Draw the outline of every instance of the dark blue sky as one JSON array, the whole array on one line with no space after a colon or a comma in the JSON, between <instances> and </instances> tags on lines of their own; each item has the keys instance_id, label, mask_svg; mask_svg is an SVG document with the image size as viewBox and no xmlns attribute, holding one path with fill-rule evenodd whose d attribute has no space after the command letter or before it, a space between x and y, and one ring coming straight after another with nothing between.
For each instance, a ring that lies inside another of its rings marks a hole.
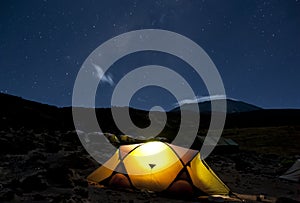
<instances>
[{"instance_id":1,"label":"dark blue sky","mask_svg":"<svg viewBox=\"0 0 300 203\"><path fill-rule=\"evenodd\" d=\"M111 38L122 33L138 29L165 29L184 35L199 44L209 55L218 69L223 80L227 96L266 108L300 108L300 0L276 0L272 1L252 0L166 1L123 1L73 1L69 0L63 1L57 0L45 1L22 1L13 0L0 2L0 91L6 93L24 97L28 99L59 106L71 106L72 91L76 75L84 61L92 51L102 43ZM154 63L161 65L169 66L188 77L195 88L198 96L206 96L207 94L198 78L194 77L192 73L184 70L189 68L183 62L160 53L141 53L134 58L134 55L126 57L111 67L111 75L116 83L125 73L139 66ZM147 108L155 103L168 107L172 105L171 96L164 91L153 88L146 88L133 98L133 106ZM108 98L114 87L106 85L107 90L97 96L97 105L108 105Z\"/></svg>"}]
</instances>

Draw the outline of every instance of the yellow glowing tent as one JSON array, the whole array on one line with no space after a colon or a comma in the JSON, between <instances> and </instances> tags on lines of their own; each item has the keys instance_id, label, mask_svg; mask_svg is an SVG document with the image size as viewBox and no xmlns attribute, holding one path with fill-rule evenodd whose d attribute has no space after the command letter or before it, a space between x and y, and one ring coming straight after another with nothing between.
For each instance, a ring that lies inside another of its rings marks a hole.
<instances>
[{"instance_id":1,"label":"yellow glowing tent","mask_svg":"<svg viewBox=\"0 0 300 203\"><path fill-rule=\"evenodd\" d=\"M120 146L114 155L106 162L105 166L100 167L87 177L90 184L94 184L114 186L125 188L129 188L144 189L159 192L163 192L181 194L214 195L216 194L225 195L229 194L230 190L216 175L205 162L200 159L200 152L193 150L184 148L170 144L157 141L144 143Z\"/></svg>"}]
</instances>

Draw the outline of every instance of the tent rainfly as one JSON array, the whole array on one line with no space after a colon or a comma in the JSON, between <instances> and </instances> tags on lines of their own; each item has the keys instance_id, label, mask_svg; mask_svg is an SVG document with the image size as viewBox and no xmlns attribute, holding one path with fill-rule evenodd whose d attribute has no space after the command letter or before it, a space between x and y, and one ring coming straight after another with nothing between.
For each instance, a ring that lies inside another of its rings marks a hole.
<instances>
[{"instance_id":1,"label":"tent rainfly","mask_svg":"<svg viewBox=\"0 0 300 203\"><path fill-rule=\"evenodd\" d=\"M291 168L290 168L281 176L279 178L288 180L296 182L300 182L300 159L297 159L295 163L293 164Z\"/></svg>"},{"instance_id":2,"label":"tent rainfly","mask_svg":"<svg viewBox=\"0 0 300 203\"><path fill-rule=\"evenodd\" d=\"M173 194L206 195L228 195L230 192L229 188L224 184L203 160L201 160L199 151L189 149L158 141L144 143L125 145L120 146L114 155L102 166L97 169L87 177L89 183L95 185L113 186L115 187L137 189L144 189L157 192L165 192Z\"/></svg>"}]
</instances>

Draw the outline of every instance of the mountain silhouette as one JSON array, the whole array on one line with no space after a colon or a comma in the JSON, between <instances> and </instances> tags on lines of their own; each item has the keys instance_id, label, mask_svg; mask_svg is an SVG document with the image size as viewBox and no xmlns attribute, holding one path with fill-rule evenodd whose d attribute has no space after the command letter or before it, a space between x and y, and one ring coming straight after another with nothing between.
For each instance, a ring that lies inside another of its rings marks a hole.
<instances>
[{"instance_id":1,"label":"mountain silhouette","mask_svg":"<svg viewBox=\"0 0 300 203\"><path fill-rule=\"evenodd\" d=\"M42 129L46 128L50 129L67 130L73 130L74 128L72 114L72 107L63 107L59 108L54 106L49 105L27 100L20 97L0 93L0 128L5 129L12 127L21 127L37 129ZM225 125L225 128L239 128L256 127L279 126L300 125L300 109L263 109L244 102L232 100L227 100L227 104L228 108ZM115 124L111 112L111 108L98 108L95 110L91 108L85 108L77 107L83 114L92 111L96 111L97 119L102 131L111 133L122 134ZM160 134L166 135L173 134L177 131L181 121L180 118L180 108L176 108L169 112L166 112L167 116L167 122L165 128ZM148 111L130 108L130 116L134 124L141 128L144 128L150 125L149 115ZM200 124L200 129L208 129L210 122L210 102L204 102L199 104L201 121ZM84 132L96 130L94 129L89 129L89 122L88 120L81 124ZM154 114L158 123L162 114L165 114L165 112L155 112ZM112 107L117 109L117 111L124 111L124 107ZM187 105L183 107L188 107L188 103Z\"/></svg>"}]
</instances>

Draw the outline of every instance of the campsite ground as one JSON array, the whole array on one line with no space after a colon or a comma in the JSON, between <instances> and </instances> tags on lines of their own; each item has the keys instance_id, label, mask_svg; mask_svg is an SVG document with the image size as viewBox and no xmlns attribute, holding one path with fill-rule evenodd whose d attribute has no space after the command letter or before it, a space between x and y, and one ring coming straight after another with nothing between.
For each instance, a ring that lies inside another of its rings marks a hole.
<instances>
[{"instance_id":1,"label":"campsite ground","mask_svg":"<svg viewBox=\"0 0 300 203\"><path fill-rule=\"evenodd\" d=\"M280 179L278 178L299 158L300 152L299 146L300 140L300 126L281 126L277 127L244 128L234 129L224 129L223 136L234 140L239 144L240 152L235 154L222 155L212 155L209 160L207 160L212 168L217 171L222 180L228 184L234 192L245 194L263 194L275 197L288 197L300 201L300 184L293 182Z\"/></svg>"},{"instance_id":2,"label":"campsite ground","mask_svg":"<svg viewBox=\"0 0 300 203\"><path fill-rule=\"evenodd\" d=\"M1 153L0 158L1 162L0 171L0 202L10 201L33 202L88 202L89 198L88 186L85 180L86 176L99 166L85 151L78 140L77 134L73 131L63 131L35 130L22 128L18 129L8 128L0 131L1 144L0 149ZM240 146L240 151L233 153L229 153L213 154L207 158L207 162L228 186L235 192L240 194L257 195L262 194L274 197L285 197L295 199L300 201L300 184L279 179L278 176L291 166L300 153L297 144L300 140L300 126L283 126L281 127L239 129L226 129L223 136L233 138ZM103 201L108 202L107 197L114 197L121 202L145 202L149 201L149 196L144 195L148 193L133 193L133 196L123 195L118 191L106 193L103 197ZM176 201L169 197L168 202ZM131 198L136 196L141 199ZM158 198L156 202L163 199Z\"/></svg>"}]
</instances>

